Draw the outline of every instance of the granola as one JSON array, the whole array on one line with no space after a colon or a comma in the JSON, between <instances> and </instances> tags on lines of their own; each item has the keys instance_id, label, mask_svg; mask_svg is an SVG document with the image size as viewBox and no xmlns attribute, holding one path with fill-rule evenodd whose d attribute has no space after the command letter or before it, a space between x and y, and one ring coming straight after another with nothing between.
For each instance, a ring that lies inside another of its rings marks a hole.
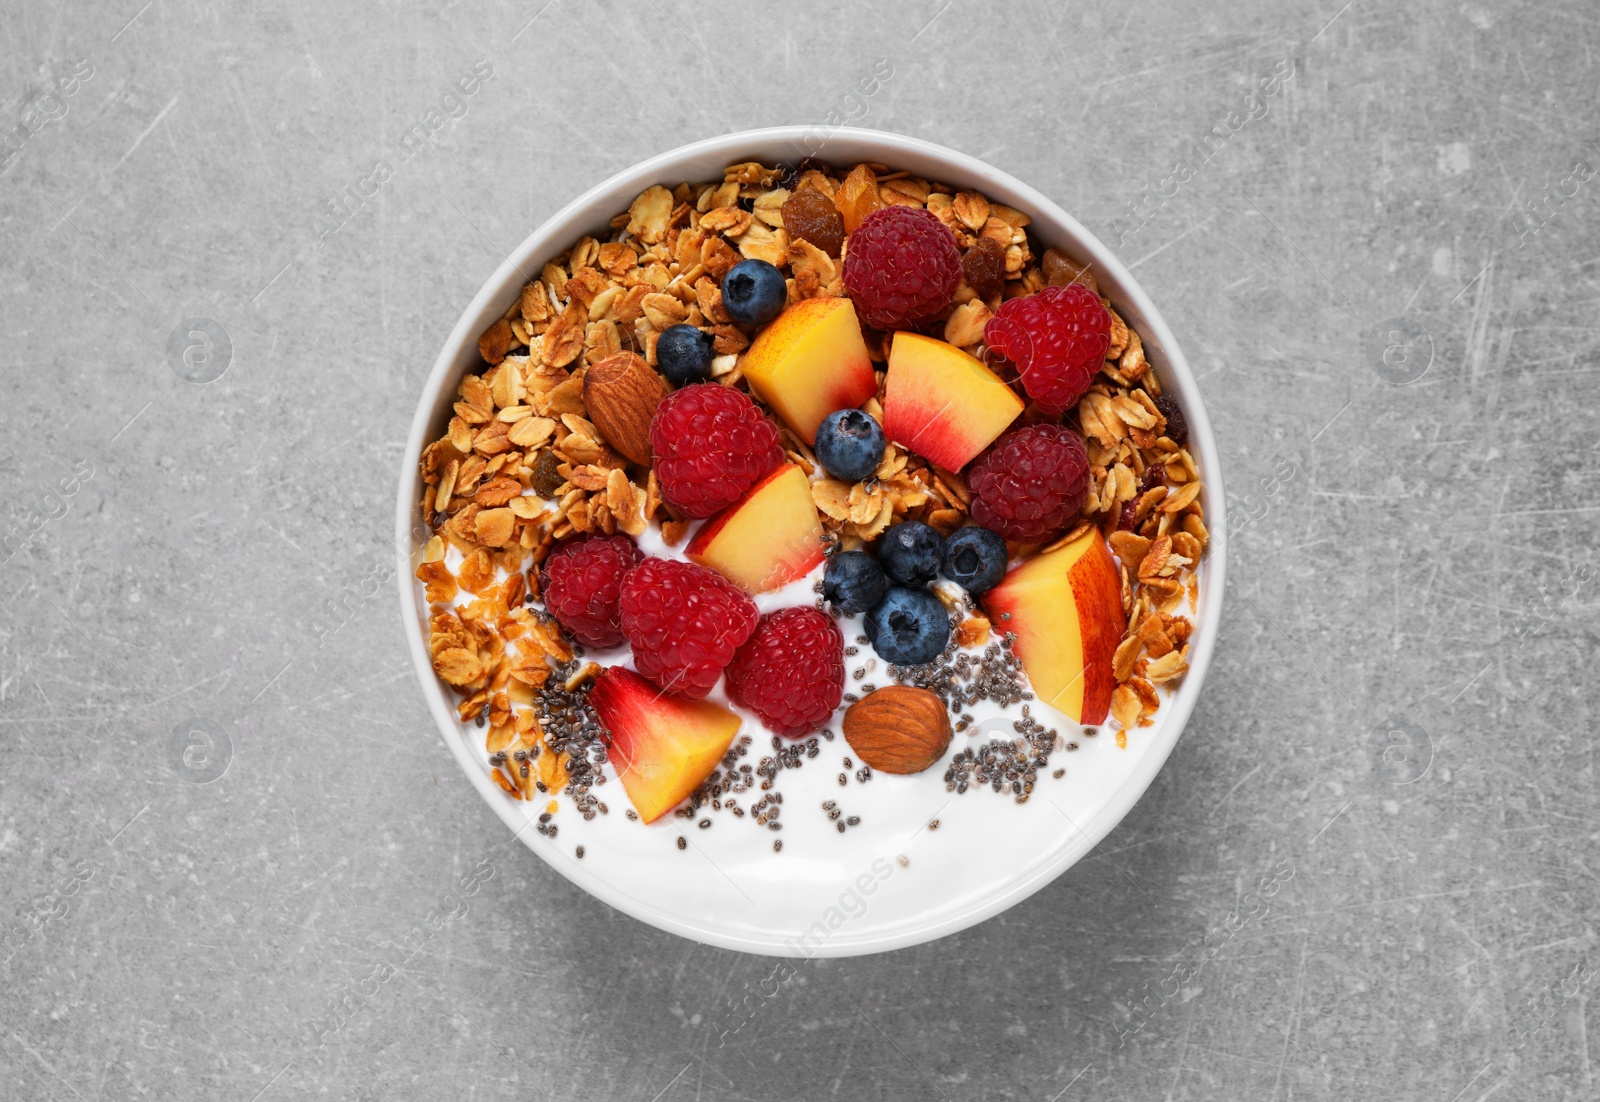
<instances>
[{"instance_id":1,"label":"granola","mask_svg":"<svg viewBox=\"0 0 1600 1102\"><path fill-rule=\"evenodd\" d=\"M604 240L585 236L545 265L477 342L484 366L461 379L447 428L421 453L422 515L431 532L416 573L431 611L429 644L436 673L459 696L458 715L481 725L495 781L514 799L540 801L565 792L588 817L606 809L591 790L604 783L608 733L594 719L588 692L602 668L542 604L540 566L574 536L649 536L661 550L681 547L697 522L670 503L639 439L640 423L591 410L584 387L590 369L611 357L634 355L654 370L662 332L685 324L703 332L712 347L709 380L770 407L745 373L755 332L737 322L722 281L740 261L763 260L782 273L785 305L849 297L844 275L853 236L873 213L895 206L929 212L948 230L961 256L961 277L943 310L918 328L994 369L1022 397L1015 369L985 343L985 330L1006 301L1074 284L1098 294L1094 271L1033 239L1028 215L978 194L874 163L839 169L809 160L794 168L748 163L729 166L720 180L652 186L613 219ZM1065 547L1094 528L1114 561L1125 628L1111 662L1110 718L1124 747L1130 732L1152 724L1163 694L1187 672L1200 562L1208 542L1200 473L1182 432L1168 436L1161 381L1146 358L1141 335L1102 297L1111 326L1104 363L1075 407L1056 417L1030 403L1015 424L1062 423L1083 435L1089 483L1081 517L1069 533L1041 545L1012 543L1012 556L1023 559ZM870 477L851 482L829 476L805 434L775 415L784 460L803 473L829 555L871 547L892 525L918 520L945 537L972 522L973 492L960 470L944 469L891 438ZM973 600L948 600L953 633L944 661L962 652L1008 652L1016 633ZM809 191L827 197L843 219L844 245L831 251L784 227L791 199ZM677 814L727 802L761 778L738 763L751 739L743 737ZM859 407L882 424L892 334L868 328L861 334L877 386ZM953 684L918 666L903 679L909 684ZM817 756L816 738L768 762ZM1028 746L1049 744L1048 730L1029 719ZM1006 691L1025 701L1033 696L1015 683ZM763 807L762 822L777 822L777 809Z\"/></svg>"}]
</instances>

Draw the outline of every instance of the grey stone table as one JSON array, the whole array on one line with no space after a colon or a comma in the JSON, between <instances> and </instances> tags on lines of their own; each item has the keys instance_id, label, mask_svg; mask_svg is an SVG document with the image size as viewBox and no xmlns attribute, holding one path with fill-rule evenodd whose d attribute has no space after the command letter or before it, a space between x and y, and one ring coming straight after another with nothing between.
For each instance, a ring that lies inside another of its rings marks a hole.
<instances>
[{"instance_id":1,"label":"grey stone table","mask_svg":"<svg viewBox=\"0 0 1600 1102\"><path fill-rule=\"evenodd\" d=\"M1154 1099L1594 1099L1600 1034L1586 1019L1596 961L1595 634L1597 279L1596 11L1582 2L1274 3L767 5L476 0L411 5L18 0L0 13L0 235L5 313L0 441L7 491L0 654L0 1097L7 1099ZM466 784L424 712L384 574L401 442L431 360L466 301L512 245L580 190L647 155L707 135L779 122L847 122L906 132L975 153L1046 191L1119 250L1185 341L1218 431L1237 527L1221 652L1185 737L1151 792L1093 856L1010 913L940 942L873 958L805 964L737 1035L721 1036L718 1008L762 986L775 962L702 947L655 931L583 895L518 846ZM1265 913L1229 918L1263 876L1280 886ZM464 913L446 900L464 877L477 881ZM885 62L893 74L866 96L858 83Z\"/></svg>"}]
</instances>

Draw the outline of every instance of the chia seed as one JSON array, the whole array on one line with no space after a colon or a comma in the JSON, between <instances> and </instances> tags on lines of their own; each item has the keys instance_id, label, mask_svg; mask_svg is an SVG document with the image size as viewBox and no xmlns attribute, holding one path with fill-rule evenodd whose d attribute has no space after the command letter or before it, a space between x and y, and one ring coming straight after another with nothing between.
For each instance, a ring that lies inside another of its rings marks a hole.
<instances>
[{"instance_id":1,"label":"chia seed","mask_svg":"<svg viewBox=\"0 0 1600 1102\"><path fill-rule=\"evenodd\" d=\"M576 858L581 860L585 854L585 847L581 845L576 846L575 854Z\"/></svg>"},{"instance_id":2,"label":"chia seed","mask_svg":"<svg viewBox=\"0 0 1600 1102\"><path fill-rule=\"evenodd\" d=\"M682 851L687 849L687 840L681 835L677 837L676 842L677 848Z\"/></svg>"}]
</instances>

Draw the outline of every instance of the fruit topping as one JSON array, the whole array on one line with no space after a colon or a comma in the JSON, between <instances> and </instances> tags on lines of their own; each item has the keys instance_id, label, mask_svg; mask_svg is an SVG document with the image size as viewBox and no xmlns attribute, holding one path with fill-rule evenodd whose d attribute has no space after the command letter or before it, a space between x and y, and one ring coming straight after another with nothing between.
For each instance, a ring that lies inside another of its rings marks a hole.
<instances>
[{"instance_id":1,"label":"fruit topping","mask_svg":"<svg viewBox=\"0 0 1600 1102\"><path fill-rule=\"evenodd\" d=\"M752 389L808 446L825 416L837 410L858 407L877 393L877 381L852 300L843 297L806 299L786 309L780 317L758 335L743 358L741 368Z\"/></svg>"},{"instance_id":2,"label":"fruit topping","mask_svg":"<svg viewBox=\"0 0 1600 1102\"><path fill-rule=\"evenodd\" d=\"M1181 447L1188 441L1188 427L1186 419L1176 400L1169 394L1162 394L1154 399L1154 404L1167 422L1163 435L1167 436L1175 444Z\"/></svg>"},{"instance_id":3,"label":"fruit topping","mask_svg":"<svg viewBox=\"0 0 1600 1102\"><path fill-rule=\"evenodd\" d=\"M947 305L962 276L961 259L953 234L934 214L919 208L890 206L869 214L851 237L843 267L843 280L867 325L886 330L913 327L937 316Z\"/></svg>"},{"instance_id":4,"label":"fruit topping","mask_svg":"<svg viewBox=\"0 0 1600 1102\"><path fill-rule=\"evenodd\" d=\"M1116 681L1111 663L1126 628L1121 599L1121 582L1118 568L1098 530L1091 528L1070 543L1027 560L981 599L991 621L1015 635L1013 646L1039 699L1084 725L1104 722Z\"/></svg>"},{"instance_id":5,"label":"fruit topping","mask_svg":"<svg viewBox=\"0 0 1600 1102\"><path fill-rule=\"evenodd\" d=\"M812 731L825 724L841 701L845 680L843 636L831 617L813 607L793 607L762 616L754 635L737 651L726 672L728 693L731 700L755 712L766 726L777 734L792 737Z\"/></svg>"},{"instance_id":6,"label":"fruit topping","mask_svg":"<svg viewBox=\"0 0 1600 1102\"><path fill-rule=\"evenodd\" d=\"M1008 562L1008 551L1004 538L989 529L974 525L960 528L945 541L943 565L943 574L972 594L980 594L992 588L1005 576Z\"/></svg>"},{"instance_id":7,"label":"fruit topping","mask_svg":"<svg viewBox=\"0 0 1600 1102\"><path fill-rule=\"evenodd\" d=\"M742 391L712 383L692 385L670 393L660 402L649 430L649 439L655 458L655 469L663 499L688 517L706 517L738 500L750 487L784 460L777 428Z\"/></svg>"},{"instance_id":8,"label":"fruit topping","mask_svg":"<svg viewBox=\"0 0 1600 1102\"><path fill-rule=\"evenodd\" d=\"M787 300L786 278L778 268L765 260L749 259L735 264L724 277L721 284L723 306L736 323L751 328L763 326L778 316L784 308Z\"/></svg>"},{"instance_id":9,"label":"fruit topping","mask_svg":"<svg viewBox=\"0 0 1600 1102\"><path fill-rule=\"evenodd\" d=\"M710 379L711 362L714 357L712 334L687 324L676 324L662 331L655 346L658 369L675 388Z\"/></svg>"},{"instance_id":10,"label":"fruit topping","mask_svg":"<svg viewBox=\"0 0 1600 1102\"><path fill-rule=\"evenodd\" d=\"M1090 267L1077 264L1056 249L1047 249L1041 261L1041 269L1047 283L1052 286L1058 286L1076 282L1084 285L1092 292L1098 293L1097 283Z\"/></svg>"},{"instance_id":11,"label":"fruit topping","mask_svg":"<svg viewBox=\"0 0 1600 1102\"><path fill-rule=\"evenodd\" d=\"M957 472L999 436L1024 409L1024 402L1001 379L968 353L943 341L913 333L895 333L889 355L884 399L884 429L888 438L941 467Z\"/></svg>"},{"instance_id":12,"label":"fruit topping","mask_svg":"<svg viewBox=\"0 0 1600 1102\"><path fill-rule=\"evenodd\" d=\"M646 559L627 574L621 588L620 607L622 631L632 648L636 669L663 689L694 700L703 699L716 684L732 655L754 630L760 615L755 604L743 591L714 570L696 564L670 560Z\"/></svg>"},{"instance_id":13,"label":"fruit topping","mask_svg":"<svg viewBox=\"0 0 1600 1102\"><path fill-rule=\"evenodd\" d=\"M609 757L633 806L645 823L653 822L695 791L717 766L739 728L741 720L726 708L705 701L690 701L664 692L624 667L609 667L598 672L588 698L609 736Z\"/></svg>"},{"instance_id":14,"label":"fruit topping","mask_svg":"<svg viewBox=\"0 0 1600 1102\"><path fill-rule=\"evenodd\" d=\"M1087 451L1081 436L1063 425L1043 424L1028 426L1007 434L974 463L967 479L972 492L971 515L976 522L1009 540L1035 542L1065 527L1077 518L1087 498L1089 480Z\"/></svg>"},{"instance_id":15,"label":"fruit topping","mask_svg":"<svg viewBox=\"0 0 1600 1102\"><path fill-rule=\"evenodd\" d=\"M842 409L829 414L819 426L814 444L816 456L828 473L837 479L850 482L861 481L873 475L882 459L887 443L883 429L871 415L860 409Z\"/></svg>"},{"instance_id":16,"label":"fruit topping","mask_svg":"<svg viewBox=\"0 0 1600 1102\"><path fill-rule=\"evenodd\" d=\"M878 554L880 565L889 578L904 586L926 585L938 575L943 558L944 538L928 524L918 521L903 521L888 528L884 534Z\"/></svg>"},{"instance_id":17,"label":"fruit topping","mask_svg":"<svg viewBox=\"0 0 1600 1102\"><path fill-rule=\"evenodd\" d=\"M601 648L618 646L624 639L620 618L619 600L623 577L645 557L628 537L621 535L588 537L563 543L552 552L543 565L541 593L547 609L561 625L587 647Z\"/></svg>"},{"instance_id":18,"label":"fruit topping","mask_svg":"<svg viewBox=\"0 0 1600 1102\"><path fill-rule=\"evenodd\" d=\"M844 736L857 757L873 769L886 773L909 774L923 771L938 761L949 747L953 733L949 715L943 700L929 689L893 684L870 693L847 710L842 725Z\"/></svg>"},{"instance_id":19,"label":"fruit topping","mask_svg":"<svg viewBox=\"0 0 1600 1102\"><path fill-rule=\"evenodd\" d=\"M552 449L541 451L533 467L531 488L543 498L554 498L567 480L558 469L562 462L560 456Z\"/></svg>"},{"instance_id":20,"label":"fruit topping","mask_svg":"<svg viewBox=\"0 0 1600 1102\"><path fill-rule=\"evenodd\" d=\"M1110 339L1111 316L1094 293L1078 283L1050 287L1003 303L984 329L987 344L1016 365L1026 392L1046 412L1056 416L1078 403L1103 365Z\"/></svg>"},{"instance_id":21,"label":"fruit topping","mask_svg":"<svg viewBox=\"0 0 1600 1102\"><path fill-rule=\"evenodd\" d=\"M981 237L963 254L961 264L963 277L980 299L991 299L1003 293L1005 272L1005 249L995 238Z\"/></svg>"},{"instance_id":22,"label":"fruit topping","mask_svg":"<svg viewBox=\"0 0 1600 1102\"><path fill-rule=\"evenodd\" d=\"M888 579L876 559L865 551L853 550L838 553L828 560L824 575L824 598L835 607L846 614L860 614L868 611L882 600L888 588Z\"/></svg>"},{"instance_id":23,"label":"fruit topping","mask_svg":"<svg viewBox=\"0 0 1600 1102\"><path fill-rule=\"evenodd\" d=\"M807 187L793 194L782 204L781 211L784 228L791 238L801 238L811 243L831 258L837 259L840 255L845 233L844 220L833 200L816 188Z\"/></svg>"},{"instance_id":24,"label":"fruit topping","mask_svg":"<svg viewBox=\"0 0 1600 1102\"><path fill-rule=\"evenodd\" d=\"M783 464L756 484L742 498L706 522L685 549L689 560L715 569L751 594L772 591L811 572L824 558L823 530L805 473L794 464Z\"/></svg>"},{"instance_id":25,"label":"fruit topping","mask_svg":"<svg viewBox=\"0 0 1600 1102\"><path fill-rule=\"evenodd\" d=\"M864 621L866 632L879 656L894 665L919 665L936 659L948 643L950 632L949 615L940 600L926 589L896 586L889 588L882 602L868 613Z\"/></svg>"},{"instance_id":26,"label":"fruit topping","mask_svg":"<svg viewBox=\"0 0 1600 1102\"><path fill-rule=\"evenodd\" d=\"M883 206L875 174L867 164L858 164L840 184L835 197L835 204L841 215L847 233L855 234L866 217Z\"/></svg>"}]
</instances>

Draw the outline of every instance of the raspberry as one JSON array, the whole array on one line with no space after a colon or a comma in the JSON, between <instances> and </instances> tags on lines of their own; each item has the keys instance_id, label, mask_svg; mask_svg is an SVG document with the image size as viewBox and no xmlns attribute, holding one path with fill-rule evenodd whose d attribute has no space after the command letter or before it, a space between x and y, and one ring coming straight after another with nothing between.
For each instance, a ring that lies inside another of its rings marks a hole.
<instances>
[{"instance_id":1,"label":"raspberry","mask_svg":"<svg viewBox=\"0 0 1600 1102\"><path fill-rule=\"evenodd\" d=\"M620 620L619 597L624 575L643 559L643 554L627 536L616 535L607 537L598 536L564 543L551 554L543 566L541 593L546 607L559 623L587 647L601 648L617 646L624 638Z\"/></svg>"},{"instance_id":2,"label":"raspberry","mask_svg":"<svg viewBox=\"0 0 1600 1102\"><path fill-rule=\"evenodd\" d=\"M1102 367L1109 344L1111 317L1096 295L1081 284L1045 287L1036 293L1004 302L985 328L985 343L1017 365L1025 390L1043 411L1056 416L1077 403Z\"/></svg>"},{"instance_id":3,"label":"raspberry","mask_svg":"<svg viewBox=\"0 0 1600 1102\"><path fill-rule=\"evenodd\" d=\"M953 234L934 215L920 208L890 206L870 213L848 239L842 278L863 320L868 326L888 330L911 327L931 319L946 307L962 276L961 258Z\"/></svg>"},{"instance_id":4,"label":"raspberry","mask_svg":"<svg viewBox=\"0 0 1600 1102\"><path fill-rule=\"evenodd\" d=\"M1033 542L1067 526L1078 516L1086 500L1089 482L1087 453L1082 437L1063 425L1044 424L1029 426L1006 434L972 465L968 479L972 495L971 518L1009 540Z\"/></svg>"},{"instance_id":5,"label":"raspberry","mask_svg":"<svg viewBox=\"0 0 1600 1102\"><path fill-rule=\"evenodd\" d=\"M737 501L750 487L784 460L777 428L743 392L714 383L686 386L669 394L659 404L650 427L649 436L662 497L687 517L704 518Z\"/></svg>"},{"instance_id":6,"label":"raspberry","mask_svg":"<svg viewBox=\"0 0 1600 1102\"><path fill-rule=\"evenodd\" d=\"M796 737L822 726L841 702L844 687L843 636L831 617L810 606L784 609L762 617L754 634L740 647L727 669L728 694L731 700L755 712L769 729L783 736Z\"/></svg>"},{"instance_id":7,"label":"raspberry","mask_svg":"<svg viewBox=\"0 0 1600 1102\"><path fill-rule=\"evenodd\" d=\"M626 575L621 589L620 612L622 631L631 645L636 671L663 689L697 701L708 695L737 649L755 630L759 617L756 605L745 593L714 570L687 562L647 558Z\"/></svg>"}]
</instances>

